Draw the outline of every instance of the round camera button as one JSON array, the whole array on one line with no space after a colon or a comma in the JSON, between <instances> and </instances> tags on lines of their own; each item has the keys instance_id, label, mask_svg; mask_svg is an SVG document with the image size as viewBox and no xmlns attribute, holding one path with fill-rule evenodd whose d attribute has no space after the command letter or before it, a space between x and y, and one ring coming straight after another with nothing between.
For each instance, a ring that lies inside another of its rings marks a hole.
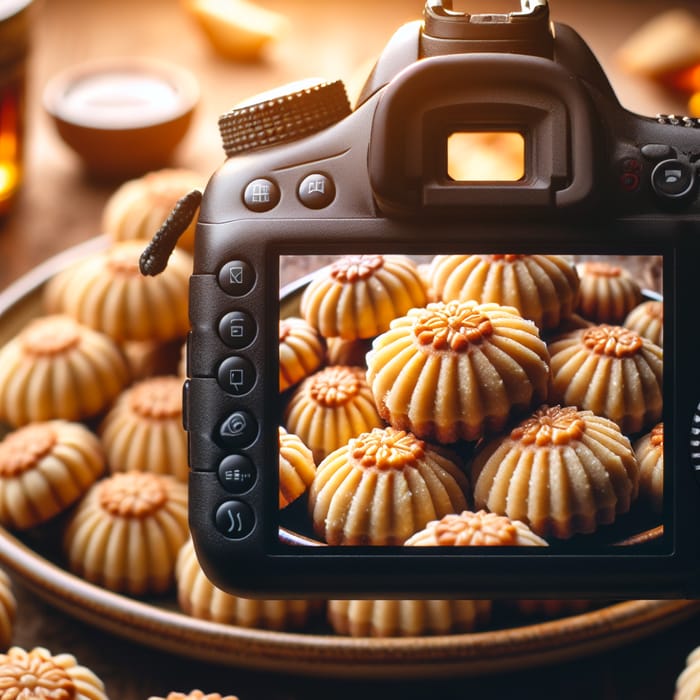
<instances>
[{"instance_id":1,"label":"round camera button","mask_svg":"<svg viewBox=\"0 0 700 700\"><path fill-rule=\"evenodd\" d=\"M218 277L219 286L229 295L238 297L247 294L253 288L256 278L255 270L247 262L240 260L232 260L223 265L219 272Z\"/></svg>"},{"instance_id":2,"label":"round camera button","mask_svg":"<svg viewBox=\"0 0 700 700\"><path fill-rule=\"evenodd\" d=\"M241 311L233 311L227 313L221 318L218 328L219 337L228 346L235 349L240 349L250 345L256 336L257 328L255 321L248 313Z\"/></svg>"},{"instance_id":3,"label":"round camera button","mask_svg":"<svg viewBox=\"0 0 700 700\"><path fill-rule=\"evenodd\" d=\"M245 206L250 210L257 213L267 212L272 209L279 203L281 195L279 187L274 181L264 178L259 178L250 182L245 188L242 196Z\"/></svg>"},{"instance_id":4,"label":"round camera button","mask_svg":"<svg viewBox=\"0 0 700 700\"><path fill-rule=\"evenodd\" d=\"M218 477L221 484L228 492L236 495L240 495L250 490L256 481L257 475L257 471L254 464L248 457L238 454L226 456L220 463L218 469Z\"/></svg>"},{"instance_id":5,"label":"round camera button","mask_svg":"<svg viewBox=\"0 0 700 700\"><path fill-rule=\"evenodd\" d=\"M230 500L221 504L217 509L215 515L215 524L218 531L225 537L231 539L242 539L249 535L254 529L256 520L253 509L245 502L237 500Z\"/></svg>"},{"instance_id":6,"label":"round camera button","mask_svg":"<svg viewBox=\"0 0 700 700\"><path fill-rule=\"evenodd\" d=\"M226 418L221 423L218 428L218 441L226 447L239 448L248 446L254 442L257 437L258 431L257 420L247 411L239 410L233 412Z\"/></svg>"},{"instance_id":7,"label":"round camera button","mask_svg":"<svg viewBox=\"0 0 700 700\"><path fill-rule=\"evenodd\" d=\"M690 193L693 188L695 181L695 175L694 168L687 162L676 159L667 159L657 164L654 169L651 176L651 182L654 192L660 197L666 199L680 199Z\"/></svg>"},{"instance_id":8,"label":"round camera button","mask_svg":"<svg viewBox=\"0 0 700 700\"><path fill-rule=\"evenodd\" d=\"M252 363L244 357L238 356L232 356L225 359L219 366L217 374L217 380L222 389L228 393L237 396L241 396L246 394L255 386L256 374L255 369Z\"/></svg>"},{"instance_id":9,"label":"round camera button","mask_svg":"<svg viewBox=\"0 0 700 700\"><path fill-rule=\"evenodd\" d=\"M336 189L333 180L329 177L320 173L314 173L305 177L300 183L298 187L298 197L302 204L307 207L313 209L321 209L326 207L331 204L335 197Z\"/></svg>"}]
</instances>

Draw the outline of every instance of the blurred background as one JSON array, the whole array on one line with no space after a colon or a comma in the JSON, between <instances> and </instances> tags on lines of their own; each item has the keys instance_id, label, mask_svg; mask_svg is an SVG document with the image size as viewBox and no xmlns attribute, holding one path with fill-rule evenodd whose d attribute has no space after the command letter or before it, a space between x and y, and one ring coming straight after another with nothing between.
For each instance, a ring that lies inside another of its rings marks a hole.
<instances>
[{"instance_id":1,"label":"blurred background","mask_svg":"<svg viewBox=\"0 0 700 700\"><path fill-rule=\"evenodd\" d=\"M283 20L279 26L267 18L252 18L258 32L268 31L272 38L243 57L224 53L202 26L190 4L179 0L104 0L98 4L79 0L35 0L31 8L32 32L28 66L27 120L24 183L10 214L0 224L0 289L48 255L100 233L100 216L105 200L120 182L90 179L77 156L60 138L41 101L48 81L65 69L79 67L97 59L120 57L154 57L191 70L199 84L200 98L189 131L173 155L170 165L188 168L208 176L223 160L216 119L239 101L251 95L291 81L312 76L345 79L350 95L356 94L373 61L398 26L421 16L423 3L419 0L355 0L351 3L324 2L320 0L265 0L258 3ZM688 96L648 77L630 72L616 58L617 49L646 22L671 6L656 0L587 0L551 0L551 17L575 27L599 57L623 105L639 113L686 113ZM454 7L469 11L513 11L519 6L514 0L460 1ZM698 3L686 0L672 6L693 9ZM658 53L666 50L655 42L646 51Z\"/></svg>"}]
</instances>

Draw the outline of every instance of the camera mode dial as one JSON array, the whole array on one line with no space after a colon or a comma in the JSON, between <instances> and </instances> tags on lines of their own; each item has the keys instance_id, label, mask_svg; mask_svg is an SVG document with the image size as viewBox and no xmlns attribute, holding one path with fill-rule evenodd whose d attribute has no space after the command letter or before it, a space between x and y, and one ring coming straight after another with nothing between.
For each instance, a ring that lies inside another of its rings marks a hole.
<instances>
[{"instance_id":1,"label":"camera mode dial","mask_svg":"<svg viewBox=\"0 0 700 700\"><path fill-rule=\"evenodd\" d=\"M352 112L342 80L327 82L316 79L293 83L276 90L260 94L238 105L219 119L219 128L225 152L228 157L296 140L320 131L342 120Z\"/></svg>"}]
</instances>

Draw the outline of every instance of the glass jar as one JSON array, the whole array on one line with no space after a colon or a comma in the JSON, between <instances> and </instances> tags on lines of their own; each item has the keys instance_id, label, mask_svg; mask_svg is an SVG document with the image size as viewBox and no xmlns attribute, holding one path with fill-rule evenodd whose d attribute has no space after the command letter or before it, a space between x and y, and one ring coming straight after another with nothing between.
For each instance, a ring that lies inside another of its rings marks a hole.
<instances>
[{"instance_id":1,"label":"glass jar","mask_svg":"<svg viewBox=\"0 0 700 700\"><path fill-rule=\"evenodd\" d=\"M0 217L9 211L22 179L22 165L25 124L26 69L29 46L31 0L0 0Z\"/></svg>"}]
</instances>

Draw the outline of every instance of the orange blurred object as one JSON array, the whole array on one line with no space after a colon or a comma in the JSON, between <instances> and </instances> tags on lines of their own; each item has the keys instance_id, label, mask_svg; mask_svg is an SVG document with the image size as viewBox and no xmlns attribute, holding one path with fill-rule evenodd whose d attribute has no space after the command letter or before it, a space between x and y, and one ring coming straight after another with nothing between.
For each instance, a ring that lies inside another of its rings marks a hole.
<instances>
[{"instance_id":1,"label":"orange blurred object","mask_svg":"<svg viewBox=\"0 0 700 700\"><path fill-rule=\"evenodd\" d=\"M690 99L688 104L689 116L696 117L700 117L700 90L692 95Z\"/></svg>"},{"instance_id":2,"label":"orange blurred object","mask_svg":"<svg viewBox=\"0 0 700 700\"><path fill-rule=\"evenodd\" d=\"M663 82L675 89L687 93L693 93L700 92L700 63L669 74L663 77Z\"/></svg>"}]
</instances>

